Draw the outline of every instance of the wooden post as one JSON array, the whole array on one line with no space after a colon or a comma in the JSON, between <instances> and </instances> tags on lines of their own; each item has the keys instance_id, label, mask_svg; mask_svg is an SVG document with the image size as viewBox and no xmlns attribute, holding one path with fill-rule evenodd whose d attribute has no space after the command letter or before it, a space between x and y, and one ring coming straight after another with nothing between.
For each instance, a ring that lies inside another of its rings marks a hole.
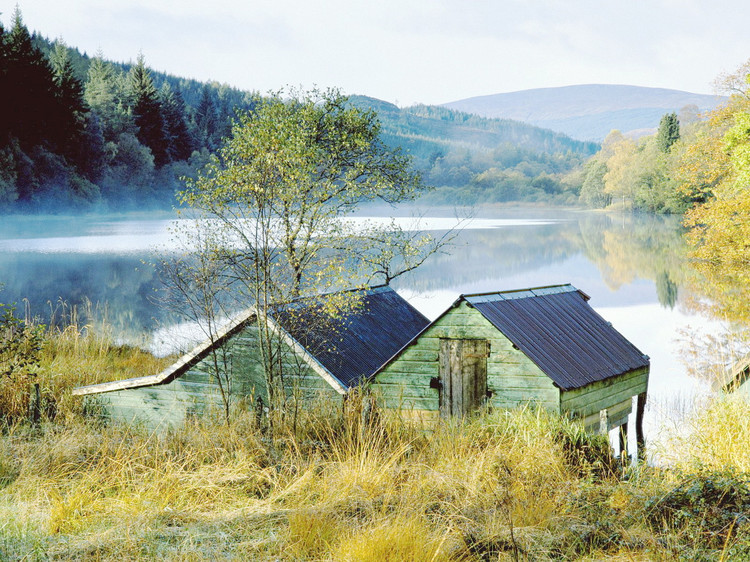
<instances>
[{"instance_id":1,"label":"wooden post","mask_svg":"<svg viewBox=\"0 0 750 562\"><path fill-rule=\"evenodd\" d=\"M643 423L643 417L645 409L647 395L645 392L638 395L637 399L636 420L636 431L637 453L637 457L639 461L645 461L646 457L646 453L645 440L642 423Z\"/></svg>"},{"instance_id":2,"label":"wooden post","mask_svg":"<svg viewBox=\"0 0 750 562\"><path fill-rule=\"evenodd\" d=\"M33 383L33 390L30 397L30 413L32 422L35 427L39 425L41 416L41 398L40 387L39 383Z\"/></svg>"},{"instance_id":3,"label":"wooden post","mask_svg":"<svg viewBox=\"0 0 750 562\"><path fill-rule=\"evenodd\" d=\"M629 458L628 451L628 423L627 421L620 426L619 437L619 446L621 461L624 467L628 462Z\"/></svg>"},{"instance_id":4,"label":"wooden post","mask_svg":"<svg viewBox=\"0 0 750 562\"><path fill-rule=\"evenodd\" d=\"M255 420L257 429L262 429L263 416L264 410L264 403L262 397L258 395L255 402Z\"/></svg>"},{"instance_id":5,"label":"wooden post","mask_svg":"<svg viewBox=\"0 0 750 562\"><path fill-rule=\"evenodd\" d=\"M608 435L609 430L608 423L608 413L607 408L600 410L600 424L599 433L603 435Z\"/></svg>"}]
</instances>

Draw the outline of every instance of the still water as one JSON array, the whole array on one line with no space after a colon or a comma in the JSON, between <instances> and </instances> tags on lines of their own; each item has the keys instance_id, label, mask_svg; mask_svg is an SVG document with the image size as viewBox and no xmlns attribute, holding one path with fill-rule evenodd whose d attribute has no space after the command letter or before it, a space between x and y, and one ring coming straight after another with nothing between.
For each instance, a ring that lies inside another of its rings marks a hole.
<instances>
[{"instance_id":1,"label":"still water","mask_svg":"<svg viewBox=\"0 0 750 562\"><path fill-rule=\"evenodd\" d=\"M687 290L688 271L679 220L668 217L608 215L596 212L525 209L481 213L467 224L447 252L434 256L418 271L393 283L395 288L429 318L435 318L461 294L570 283L591 296L590 304L651 359L649 406L645 420L646 434L655 437L664 421L674 420L710 388L706 382L690 376L682 360L685 335L716 331L717 325L690 310L694 296ZM4 217L0 225L0 302L12 303L47 322L56 322L75 309L85 322L84 311L92 309L94 320L104 320L119 340L145 342L158 352L171 351L178 341L172 337L181 320L158 305L161 284L155 264L157 253L172 248L173 215L141 216L37 217ZM437 230L448 228L455 220L436 211L420 221L423 228Z\"/></svg>"}]
</instances>

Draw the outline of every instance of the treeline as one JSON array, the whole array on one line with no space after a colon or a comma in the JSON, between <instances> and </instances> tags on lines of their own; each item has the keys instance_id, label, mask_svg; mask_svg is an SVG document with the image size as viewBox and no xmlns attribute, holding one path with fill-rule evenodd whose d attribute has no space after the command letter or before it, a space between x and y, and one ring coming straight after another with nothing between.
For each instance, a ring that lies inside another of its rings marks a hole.
<instances>
[{"instance_id":1,"label":"treeline","mask_svg":"<svg viewBox=\"0 0 750 562\"><path fill-rule=\"evenodd\" d=\"M615 130L608 135L598 153L585 164L581 181L580 201L592 208L618 208L663 213L681 214L693 205L705 201L708 194L705 188L694 185L696 178L691 177L691 171L695 166L696 148L711 126L710 120L700 120L696 106L687 106L678 113L674 112L663 115L656 134L635 139L630 138Z\"/></svg>"},{"instance_id":2,"label":"treeline","mask_svg":"<svg viewBox=\"0 0 750 562\"><path fill-rule=\"evenodd\" d=\"M146 66L142 55L135 64L116 64L105 61L100 53L92 58L59 42L52 42L28 31L17 8L10 28L7 32L0 23L0 89L3 93L4 105L0 118L0 210L57 210L71 208L88 208L100 204L120 209L127 206L171 205L182 176L190 175L205 162L229 130L236 109L249 109L253 103L251 94L215 84L202 84L152 72Z\"/></svg>"},{"instance_id":3,"label":"treeline","mask_svg":"<svg viewBox=\"0 0 750 562\"><path fill-rule=\"evenodd\" d=\"M699 119L694 109L688 108L664 116L655 135L637 140L630 139L615 131L608 136L601 149L585 166L581 192L581 200L593 207L611 207L667 213L684 214L683 223L688 229L686 234L692 266L700 275L696 276L697 292L704 297L699 305L713 312L720 319L745 328L750 322L750 60L734 72L716 80L721 92L728 95L727 101ZM750 341L746 328L742 334L732 333L735 343Z\"/></svg>"},{"instance_id":4,"label":"treeline","mask_svg":"<svg viewBox=\"0 0 750 562\"><path fill-rule=\"evenodd\" d=\"M552 203L578 203L581 185L571 173L576 170L599 149L599 144L574 140L562 134L507 119L489 119L441 107L420 105L401 109L394 105L375 99L359 96L352 99L356 105L377 111L382 123L383 138L391 145L404 147L414 159L415 167L423 173L426 183L438 188L427 197L431 203L472 204L482 202L537 201Z\"/></svg>"},{"instance_id":5,"label":"treeline","mask_svg":"<svg viewBox=\"0 0 750 562\"><path fill-rule=\"evenodd\" d=\"M237 111L252 110L258 95L218 84L188 80L150 70L141 54L133 64L107 61L100 52L93 57L28 31L17 8L9 32L0 25L0 86L5 96L0 122L0 211L63 211L67 209L169 207L175 203L174 193L183 187L182 177L194 175L208 160L228 134ZM566 204L579 202L581 183L573 173L600 147L596 144L577 141L558 133L511 120L488 119L439 107L420 105L403 109L376 99L354 96L351 103L376 110L381 121L383 142L407 150L427 184L438 188L428 195L429 203L470 204L481 202L531 201Z\"/></svg>"}]
</instances>

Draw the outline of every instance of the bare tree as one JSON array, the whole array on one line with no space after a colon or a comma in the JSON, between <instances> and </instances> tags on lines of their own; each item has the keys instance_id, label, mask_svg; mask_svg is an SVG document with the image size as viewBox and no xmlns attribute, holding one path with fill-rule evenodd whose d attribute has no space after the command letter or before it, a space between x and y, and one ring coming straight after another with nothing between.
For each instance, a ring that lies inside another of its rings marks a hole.
<instances>
[{"instance_id":1,"label":"bare tree","mask_svg":"<svg viewBox=\"0 0 750 562\"><path fill-rule=\"evenodd\" d=\"M200 287L196 311L204 313L215 310L219 293L232 289L244 305L256 308L258 356L262 362L269 410L283 409L287 396L285 380L284 341L273 319L275 307L285 306L307 296L331 292L331 296L319 302L315 321L318 325L356 308L360 292L336 290L388 282L420 265L445 242L427 234L408 232L394 223L363 228L354 221L346 221L364 202L383 201L392 204L412 200L426 189L419 175L410 169L410 158L382 142L376 113L355 108L338 91L310 91L258 99L254 111L240 115L218 155L194 180L189 180L180 200L196 214L206 236L197 251L205 253L195 261L201 273L205 261L207 274L222 278ZM309 310L300 321L310 323ZM193 290L183 283L179 292Z\"/></svg>"},{"instance_id":2,"label":"bare tree","mask_svg":"<svg viewBox=\"0 0 750 562\"><path fill-rule=\"evenodd\" d=\"M210 343L209 360L213 377L219 391L226 423L230 424L231 392L231 363L227 347L217 345L229 315L237 308L231 288L231 277L227 275L223 249L224 245L217 233L202 221L190 221L178 224L173 231L173 238L181 243L177 249L162 255L159 270L167 290L162 293L161 303L197 325Z\"/></svg>"}]
</instances>

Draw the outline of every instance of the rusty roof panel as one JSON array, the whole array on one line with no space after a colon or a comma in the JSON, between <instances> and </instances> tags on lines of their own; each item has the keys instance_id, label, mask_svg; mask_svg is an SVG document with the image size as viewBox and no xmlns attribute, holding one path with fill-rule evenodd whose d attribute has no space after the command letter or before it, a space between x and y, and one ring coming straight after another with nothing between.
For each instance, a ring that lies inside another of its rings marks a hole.
<instances>
[{"instance_id":1,"label":"rusty roof panel","mask_svg":"<svg viewBox=\"0 0 750 562\"><path fill-rule=\"evenodd\" d=\"M558 287L475 296L469 295L462 297L471 304L525 354L563 390L574 389L649 365L648 357L641 352L588 305L587 296L570 285L563 285Z\"/></svg>"}]
</instances>

